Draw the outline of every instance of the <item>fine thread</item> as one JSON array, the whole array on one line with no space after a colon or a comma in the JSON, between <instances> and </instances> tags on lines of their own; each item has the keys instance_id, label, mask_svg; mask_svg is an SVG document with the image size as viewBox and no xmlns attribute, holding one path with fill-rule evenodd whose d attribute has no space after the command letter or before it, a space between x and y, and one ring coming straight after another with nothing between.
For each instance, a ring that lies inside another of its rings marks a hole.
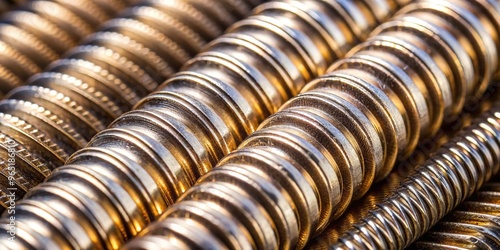
<instances>
[{"instance_id":1,"label":"fine thread","mask_svg":"<svg viewBox=\"0 0 500 250\"><path fill-rule=\"evenodd\" d=\"M373 249L380 248L401 249L406 247L428 230L446 214L476 191L499 170L500 142L500 106L498 102L491 110L487 111L470 126L461 132L434 154L411 175L388 197L381 203L377 204L376 208L372 210L339 239L332 249ZM447 224L445 220L439 224Z\"/></svg>"},{"instance_id":2,"label":"fine thread","mask_svg":"<svg viewBox=\"0 0 500 250\"><path fill-rule=\"evenodd\" d=\"M499 202L498 198L500 195L500 183L497 176L496 180L487 183L471 197L466 200L457 208L452 211L428 232L416 241L410 248L415 249L458 248L466 249L469 248L496 249L500 248L500 227L498 210Z\"/></svg>"}]
</instances>

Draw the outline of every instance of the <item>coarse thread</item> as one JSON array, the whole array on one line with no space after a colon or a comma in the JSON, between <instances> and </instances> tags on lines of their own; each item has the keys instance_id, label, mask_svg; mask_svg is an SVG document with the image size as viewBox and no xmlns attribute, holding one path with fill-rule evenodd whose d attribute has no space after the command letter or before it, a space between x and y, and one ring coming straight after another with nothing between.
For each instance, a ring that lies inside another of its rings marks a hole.
<instances>
[{"instance_id":1,"label":"coarse thread","mask_svg":"<svg viewBox=\"0 0 500 250\"><path fill-rule=\"evenodd\" d=\"M135 103L151 92L198 52L207 43L220 34L231 24L244 17L243 12L254 7L253 3L228 0L223 1L185 0L150 0L125 10L120 16L103 24L99 31L87 37L82 45L77 46L68 52L65 58L55 61L45 71L30 78L28 85L16 88L9 93L7 99L0 101L0 136L2 140L0 161L2 165L0 180L0 198L3 207L8 207L8 188L17 189L16 195L10 199L18 200L30 189L39 183L50 174L53 169L63 164L73 152L85 146L96 133L104 129L116 118L123 113L130 110ZM9 159L17 164L15 172L8 163Z\"/></svg>"},{"instance_id":2,"label":"coarse thread","mask_svg":"<svg viewBox=\"0 0 500 250\"><path fill-rule=\"evenodd\" d=\"M331 247L331 249L402 249L410 244L425 232L446 214L477 190L493 175L498 172L500 156L500 103L496 103L492 109L486 112L476 121L440 149L403 182L385 199L369 212L367 216L362 218Z\"/></svg>"},{"instance_id":3,"label":"coarse thread","mask_svg":"<svg viewBox=\"0 0 500 250\"><path fill-rule=\"evenodd\" d=\"M38 0L30 1L14 10L4 13L0 19L0 97L2 97L15 87L23 85L28 78L35 74L40 72L50 63L57 59L65 52L76 45L82 39L95 30L98 25L115 16L121 10L137 0L119 0L107 1L99 0L95 1L87 0L57 0L51 1Z\"/></svg>"},{"instance_id":4,"label":"coarse thread","mask_svg":"<svg viewBox=\"0 0 500 250\"><path fill-rule=\"evenodd\" d=\"M447 143L466 127L471 125L473 120L479 117L482 113L491 109L492 105L500 99L500 83L493 82L489 88L478 102L468 102L459 116L451 120L447 120L445 125L441 127L438 133L432 137L422 140L409 158L399 159L396 163L390 175L370 188L369 192L360 199L353 202L342 216L332 224L327 227L323 233L311 241L306 247L306 249L328 249L346 232L358 221L367 216L370 211L378 204L394 193L404 179L415 172L415 167L422 164L434 153L445 144Z\"/></svg>"},{"instance_id":5,"label":"coarse thread","mask_svg":"<svg viewBox=\"0 0 500 250\"><path fill-rule=\"evenodd\" d=\"M269 115L277 111L280 105L299 92L306 82L323 73L332 62L341 57L354 45L366 37L368 32L383 18L388 16L396 7L394 2L379 1L373 7L362 1L275 1L258 6L250 17L231 26L226 34L209 44L204 51L185 65L183 71L163 84L158 91L141 100L132 111L123 115L113 122L108 129L95 136L84 149L71 156L66 166L56 169L46 182L31 191L16 207L17 237L20 245L35 247L43 243L53 246L78 248L103 247L117 248L165 211L175 200L201 176L210 170L218 160L231 151ZM185 45L198 48L198 39L185 39ZM195 14L193 24L211 24ZM7 235L2 234L2 243L8 246ZM204 239L200 231L196 231L197 238ZM212 27L198 29L210 32ZM7 230L7 224L3 224L3 229ZM39 225L35 231L33 224Z\"/></svg>"},{"instance_id":6,"label":"coarse thread","mask_svg":"<svg viewBox=\"0 0 500 250\"><path fill-rule=\"evenodd\" d=\"M444 117L457 115L461 110L465 99L480 95L484 88L484 79L490 79L497 69L497 53L494 38L500 31L493 28L494 34L490 34L488 27L498 27L495 23L500 15L498 3L481 1L419 1L404 8L397 17L375 29L375 35L349 53L348 57L334 64L329 73L314 80L303 88L301 94L284 104L277 113L264 121L255 132L242 142L238 149L222 159L214 169L201 177L197 184L185 192L155 223L144 230L139 237L129 242L124 249L159 249L165 247L216 249L283 249L303 247L309 238L321 232L329 222L339 217L351 201L362 196L374 180L379 180L389 173L398 155L409 155L421 137L433 135L439 128ZM498 136L487 129L477 137L478 151L487 150L478 154L479 166L495 166L498 149L494 148ZM78 157L86 157L91 151L100 152L107 150L110 146L85 149ZM438 191L429 188L427 193L410 193L431 200ZM387 229L409 227L413 225L384 223ZM416 183L427 188L428 182L439 181L429 177ZM440 214L429 214L423 221L435 220ZM205 171L203 163L198 161L199 168L192 175ZM457 189L441 191L449 197ZM489 176L497 167L483 169ZM398 240L410 239L415 235L402 235ZM486 65L472 66L478 61L484 61ZM439 175L445 185L447 181L445 175ZM491 12L475 11L484 7ZM382 241L385 235L377 235L377 240ZM178 87L174 82L165 88ZM442 170L437 164L432 170ZM414 225L423 228L428 224ZM143 108L142 113L152 112ZM193 147L192 152L200 152ZM75 158L75 162L84 162Z\"/></svg>"},{"instance_id":7,"label":"coarse thread","mask_svg":"<svg viewBox=\"0 0 500 250\"><path fill-rule=\"evenodd\" d=\"M466 200L457 208L451 212L428 232L417 240L414 244L410 245L409 249L489 249L491 250L500 249L500 184L499 179L497 176L496 179L487 183L471 197Z\"/></svg>"}]
</instances>

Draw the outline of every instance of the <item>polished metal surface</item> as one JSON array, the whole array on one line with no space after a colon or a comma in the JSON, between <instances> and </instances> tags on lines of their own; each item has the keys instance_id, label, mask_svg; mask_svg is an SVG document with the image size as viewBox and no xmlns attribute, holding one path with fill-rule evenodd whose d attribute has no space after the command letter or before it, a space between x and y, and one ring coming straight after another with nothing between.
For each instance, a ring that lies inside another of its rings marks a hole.
<instances>
[{"instance_id":1,"label":"polished metal surface","mask_svg":"<svg viewBox=\"0 0 500 250\"><path fill-rule=\"evenodd\" d=\"M0 248L14 249L335 249L466 248L499 249L497 184L492 184L458 206L492 177L500 166L500 104L496 94L488 100L493 79L500 79L500 2L492 0L302 0L267 1L255 0L146 0L121 12L120 17L104 22L135 1L107 0L36 0L5 14L0 25L0 94L15 87L0 104L0 199L5 210L0 220ZM473 121L471 107L480 101L480 117ZM402 170L396 165L411 159L416 161ZM430 141L436 141L421 154L414 153ZM430 232L411 245L430 228Z\"/></svg>"},{"instance_id":2,"label":"polished metal surface","mask_svg":"<svg viewBox=\"0 0 500 250\"><path fill-rule=\"evenodd\" d=\"M98 25L115 16L123 9L134 2L134 0L93 1L89 0L57 0L51 1L38 0L34 1L28 1L8 12L4 13L0 18L0 98L16 87L25 84L26 80L33 75L42 71L45 67L58 58L65 52L75 46L86 36L93 32ZM0 10L3 3L9 1L1 1Z\"/></svg>"},{"instance_id":3,"label":"polished metal surface","mask_svg":"<svg viewBox=\"0 0 500 250\"><path fill-rule=\"evenodd\" d=\"M431 136L437 132L444 117L457 116L466 101L481 96L497 68L496 40L500 31L497 21L500 14L497 3L480 1L440 1L436 3L421 1L403 8L393 20L378 27L371 38L348 53L348 57L335 63L326 75L321 76L305 86L299 95L281 106L280 111L266 119L238 148L220 161L217 167L207 173L155 222L129 243L124 249L157 249L171 245L181 248L275 249L302 248L309 238L321 232L328 223L336 219L344 212L351 200L361 197L372 183L388 175L397 157L407 155L414 149L421 137ZM449 209L478 187L473 184L476 168L485 174L476 181L481 183L498 169L498 120L488 119L462 136L469 146L457 141L457 149L446 150L441 158L426 168L427 173L414 180L416 187L399 190L397 201L382 208L345 246L354 249L370 248L391 249L405 246L417 236L410 229L422 230L427 228L445 213L443 208ZM472 171L469 177L462 169L460 159ZM401 213L389 213L390 208L401 209ZM448 163L457 168L457 172L446 167ZM439 197L446 198L449 203L443 203ZM484 8L492 12L475 11ZM202 235L195 238L189 235Z\"/></svg>"},{"instance_id":4,"label":"polished metal surface","mask_svg":"<svg viewBox=\"0 0 500 250\"><path fill-rule=\"evenodd\" d=\"M70 155L87 144L96 133L104 129L118 116L131 109L134 104L153 90L175 72L207 43L221 33L231 24L245 16L256 3L251 1L155 1L151 0L142 3L124 11L120 16L102 24L99 31L86 37L83 43L67 52L64 58L53 62L45 71L31 77L27 84L14 89L0 103L0 135L3 139L0 160L3 165L0 180L2 207L6 207L8 188L16 188L15 201L20 200L25 193L42 181L57 167L63 165ZM103 6L110 6L109 10L101 6L98 10L110 12L121 6L108 1L102 1ZM16 163L16 170L11 172L7 166L9 160ZM43 1L33 1L30 6L41 5ZM47 38L58 46L63 43ZM35 23L22 18L22 22ZM8 146L16 144L15 149ZM94 17L100 16L98 11ZM10 30L13 26L5 29Z\"/></svg>"},{"instance_id":5,"label":"polished metal surface","mask_svg":"<svg viewBox=\"0 0 500 250\"><path fill-rule=\"evenodd\" d=\"M498 177L487 183L471 197L467 199L457 208L451 212L428 232L420 238L412 245L408 248L415 249L490 249L492 250L500 248L500 225L499 221L500 217L499 209L500 185L499 179Z\"/></svg>"},{"instance_id":6,"label":"polished metal surface","mask_svg":"<svg viewBox=\"0 0 500 250\"><path fill-rule=\"evenodd\" d=\"M385 197L383 202L377 204L361 218L357 219L354 225L329 248L334 249L363 249L367 248L386 249L400 249L406 247L419 237L452 209L477 190L499 170L500 164L500 103L496 102L491 109L487 111L470 126L462 131L429 158L426 162L421 165L399 185ZM435 233L431 232L429 236L439 242L447 242L446 233ZM453 229L449 227L449 233L461 235L460 226ZM500 246L497 241L487 243L493 250ZM447 218L435 228L439 232L440 227L446 227ZM469 225L474 225L475 217L470 217ZM492 230L498 230L498 227L492 226ZM465 231L464 235L473 234ZM453 236L449 236L452 243ZM442 235L442 238L433 236ZM468 228L464 224L463 228Z\"/></svg>"},{"instance_id":7,"label":"polished metal surface","mask_svg":"<svg viewBox=\"0 0 500 250\"><path fill-rule=\"evenodd\" d=\"M410 175L415 173L416 166L421 165L444 145L449 142L466 127L471 125L474 120L481 116L483 113L492 109L492 105L500 99L500 93L499 84L494 83L485 93L481 99L477 101L470 101L466 104L462 113L457 118L450 118L445 121L445 125L441 127L439 131L434 136L421 140L412 154L406 158L398 159L390 175L371 187L368 193L359 200L355 200L341 217L333 223L329 225L322 234L312 240L306 247L306 249L330 249L338 240L345 233L357 222L366 217L371 210L375 208L377 204L382 203L386 198L390 197L405 179Z\"/></svg>"}]
</instances>

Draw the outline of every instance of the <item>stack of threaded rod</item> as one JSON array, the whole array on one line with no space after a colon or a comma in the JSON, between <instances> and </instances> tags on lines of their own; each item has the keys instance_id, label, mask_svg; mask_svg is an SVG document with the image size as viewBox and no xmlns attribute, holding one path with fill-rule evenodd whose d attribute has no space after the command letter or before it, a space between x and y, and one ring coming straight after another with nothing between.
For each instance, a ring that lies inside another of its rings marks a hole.
<instances>
[{"instance_id":1,"label":"stack of threaded rod","mask_svg":"<svg viewBox=\"0 0 500 250\"><path fill-rule=\"evenodd\" d=\"M83 43L67 52L65 57L52 63L45 71L31 77L26 85L13 89L0 104L0 157L3 175L0 175L1 199L4 207L9 207L4 202L13 199L18 200L29 190L38 184L56 168L64 164L70 155L87 144L94 135L105 128L121 114L131 109L134 104L153 90L176 71L208 42L219 35L232 23L244 17L259 1L217 1L219 2L194 1L146 1L126 10L118 17L103 24L98 31L85 38ZM16 162L15 171L9 171L9 159ZM17 190L14 197L8 197L8 188Z\"/></svg>"},{"instance_id":2,"label":"stack of threaded rod","mask_svg":"<svg viewBox=\"0 0 500 250\"><path fill-rule=\"evenodd\" d=\"M438 3L422 1L406 7L391 21L378 27L372 37L330 68L330 72L306 85L299 96L284 104L279 112L269 118L233 152L219 162L217 167L205 175L190 189L155 223L143 232L142 236L130 242L128 248L153 248L165 245L190 248L203 247L214 249L243 249L247 248L268 249L302 247L304 243L342 213L352 199L360 197L372 182L387 175L398 155L407 155L415 146L420 137L435 134L445 116L456 116L467 99L481 96L497 69L498 23L499 12L483 1L465 2L442 1ZM479 162L477 167L486 169L482 178L487 178L497 170L497 151L484 151L487 161ZM496 146L496 128L490 126L478 135ZM419 209L426 223L414 225L425 227L438 216ZM433 189L430 185L422 197L429 197ZM378 234L371 239L384 241L384 234ZM410 240L411 236L402 235L399 241ZM371 228L366 227L360 232L373 232ZM391 222L385 221L387 228L393 228ZM396 206L406 206L402 199ZM193 239L188 235L204 235ZM440 206L430 201L428 206ZM382 248L389 245L374 245ZM400 217L392 216L393 221Z\"/></svg>"}]
</instances>

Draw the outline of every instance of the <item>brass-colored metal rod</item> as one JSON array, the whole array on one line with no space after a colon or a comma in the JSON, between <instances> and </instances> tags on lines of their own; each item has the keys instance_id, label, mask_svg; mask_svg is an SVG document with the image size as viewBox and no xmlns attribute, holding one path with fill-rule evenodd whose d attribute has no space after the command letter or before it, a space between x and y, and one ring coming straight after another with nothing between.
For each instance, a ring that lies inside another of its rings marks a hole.
<instances>
[{"instance_id":1,"label":"brass-colored metal rod","mask_svg":"<svg viewBox=\"0 0 500 250\"><path fill-rule=\"evenodd\" d=\"M438 133L432 137L421 140L416 149L410 157L398 160L389 176L372 186L368 193L360 199L353 202L343 215L333 223L320 235L312 240L306 247L308 249L328 249L357 222L366 217L371 210L375 209L377 204L381 203L387 198L394 193L403 181L410 175L416 171L416 166L421 165L444 145L449 142L459 133L467 127L484 112L491 110L493 105L500 100L500 85L495 83L484 93L482 99L475 101L469 101L464 108L463 112L458 117L451 119L447 119L446 124L442 126Z\"/></svg>"},{"instance_id":2,"label":"brass-colored metal rod","mask_svg":"<svg viewBox=\"0 0 500 250\"><path fill-rule=\"evenodd\" d=\"M495 250L500 248L500 198L500 182L498 176L495 179L487 183L459 206L451 212L443 219L438 222L431 230L421 237L413 244L408 248L413 249L485 249Z\"/></svg>"},{"instance_id":3,"label":"brass-colored metal rod","mask_svg":"<svg viewBox=\"0 0 500 250\"><path fill-rule=\"evenodd\" d=\"M449 212L476 191L498 171L500 166L500 102L497 102L491 110L487 111L477 120L434 154L412 174L396 188L394 192L368 212L366 217L360 218L352 228L339 238L337 243L333 245L331 249L358 249L365 248L388 249L401 249L406 247L432 227ZM499 244L492 242L492 247Z\"/></svg>"}]
</instances>

